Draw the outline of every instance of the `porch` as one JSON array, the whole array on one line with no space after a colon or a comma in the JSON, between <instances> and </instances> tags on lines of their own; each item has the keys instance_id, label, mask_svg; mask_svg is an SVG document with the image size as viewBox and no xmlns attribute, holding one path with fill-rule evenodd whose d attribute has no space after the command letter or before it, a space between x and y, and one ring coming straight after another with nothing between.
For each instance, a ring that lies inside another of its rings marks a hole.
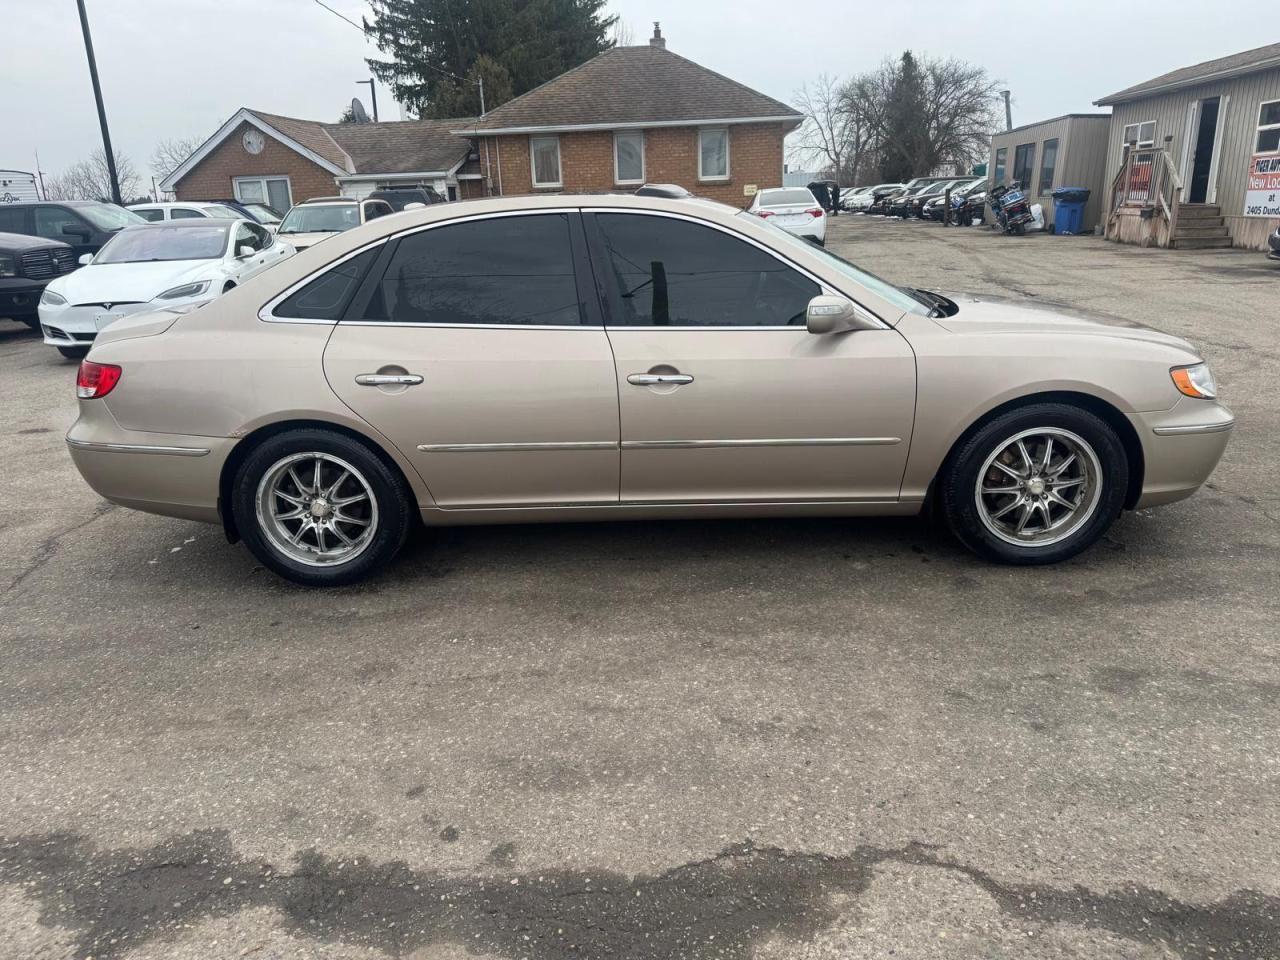
<instances>
[{"instance_id":1,"label":"porch","mask_svg":"<svg viewBox=\"0 0 1280 960\"><path fill-rule=\"evenodd\" d=\"M1145 148L1126 145L1121 164L1110 185L1104 235L1109 240L1143 246L1188 249L1226 248L1232 246L1232 240L1219 205L1201 202L1184 202L1184 185L1166 141L1166 146Z\"/></svg>"}]
</instances>

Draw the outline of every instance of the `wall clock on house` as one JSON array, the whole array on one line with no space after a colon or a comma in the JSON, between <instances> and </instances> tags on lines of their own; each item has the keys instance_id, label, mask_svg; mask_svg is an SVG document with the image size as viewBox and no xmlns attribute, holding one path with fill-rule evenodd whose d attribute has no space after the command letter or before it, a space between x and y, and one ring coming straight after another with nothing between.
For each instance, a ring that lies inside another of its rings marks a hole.
<instances>
[{"instance_id":1,"label":"wall clock on house","mask_svg":"<svg viewBox=\"0 0 1280 960\"><path fill-rule=\"evenodd\" d=\"M261 153L265 146L265 138L262 132L256 129L252 128L244 132L242 139L242 144L244 148L248 153L256 155Z\"/></svg>"}]
</instances>

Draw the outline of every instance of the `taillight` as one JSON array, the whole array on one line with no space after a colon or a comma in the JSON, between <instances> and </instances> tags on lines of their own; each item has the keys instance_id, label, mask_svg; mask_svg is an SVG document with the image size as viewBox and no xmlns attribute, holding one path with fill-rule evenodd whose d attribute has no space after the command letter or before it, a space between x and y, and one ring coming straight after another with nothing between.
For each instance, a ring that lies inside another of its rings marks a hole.
<instances>
[{"instance_id":1,"label":"taillight","mask_svg":"<svg viewBox=\"0 0 1280 960\"><path fill-rule=\"evenodd\" d=\"M812 217L817 218L824 216L824 211L820 208L812 208L807 211Z\"/></svg>"},{"instance_id":2,"label":"taillight","mask_svg":"<svg viewBox=\"0 0 1280 960\"><path fill-rule=\"evenodd\" d=\"M76 384L77 397L83 399L102 398L112 391L121 377L121 367L109 364L102 364L86 360L80 363Z\"/></svg>"},{"instance_id":3,"label":"taillight","mask_svg":"<svg viewBox=\"0 0 1280 960\"><path fill-rule=\"evenodd\" d=\"M767 218L772 216L775 214L771 211L761 209L756 211L756 215L761 218Z\"/></svg>"}]
</instances>

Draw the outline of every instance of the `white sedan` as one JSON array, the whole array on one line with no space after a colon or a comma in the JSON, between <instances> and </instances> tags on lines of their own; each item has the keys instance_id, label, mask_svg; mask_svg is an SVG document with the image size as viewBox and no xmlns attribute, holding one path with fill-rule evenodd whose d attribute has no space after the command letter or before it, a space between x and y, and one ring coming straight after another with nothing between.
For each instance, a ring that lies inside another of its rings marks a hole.
<instances>
[{"instance_id":1,"label":"white sedan","mask_svg":"<svg viewBox=\"0 0 1280 960\"><path fill-rule=\"evenodd\" d=\"M85 357L98 332L119 318L134 313L206 302L296 252L292 245L276 237L260 225L243 219L186 219L128 227L116 233L96 254L81 257L82 268L48 283L37 308L45 343L57 348L68 359Z\"/></svg>"},{"instance_id":2,"label":"white sedan","mask_svg":"<svg viewBox=\"0 0 1280 960\"><path fill-rule=\"evenodd\" d=\"M757 191L748 212L769 221L790 233L812 241L822 246L825 242L826 213L811 191L803 187L793 188L771 188Z\"/></svg>"}]
</instances>

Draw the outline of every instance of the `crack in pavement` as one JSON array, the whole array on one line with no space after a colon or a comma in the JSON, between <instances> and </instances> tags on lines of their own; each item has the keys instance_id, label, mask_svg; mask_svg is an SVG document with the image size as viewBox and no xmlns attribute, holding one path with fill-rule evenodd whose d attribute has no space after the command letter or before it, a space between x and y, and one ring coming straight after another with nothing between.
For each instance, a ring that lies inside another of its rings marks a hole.
<instances>
[{"instance_id":1,"label":"crack in pavement","mask_svg":"<svg viewBox=\"0 0 1280 960\"><path fill-rule=\"evenodd\" d=\"M52 834L0 839L0 882L13 884L41 904L40 924L74 931L78 954L106 960L148 940L171 938L186 926L256 907L275 907L292 934L321 941L370 946L395 957L427 945L451 943L508 957L537 960L618 955L647 960L666 958L747 960L756 944L773 935L806 941L837 922L845 908L833 905L832 894L859 896L869 889L881 864L898 864L942 870L960 875L990 895L1004 914L1026 922L1079 925L1176 952L1184 960L1228 960L1280 955L1280 899L1245 888L1210 904L1187 903L1140 884L1100 893L1078 884L1063 890L1043 884L1002 882L984 870L939 856L937 847L915 842L894 849L862 845L846 856L792 852L740 842L713 856L647 876L563 869L464 876L364 858L337 859L310 849L296 853L292 868L282 871L266 860L238 857L225 831L196 831L141 849L99 849L81 836Z\"/></svg>"},{"instance_id":2,"label":"crack in pavement","mask_svg":"<svg viewBox=\"0 0 1280 960\"><path fill-rule=\"evenodd\" d=\"M110 512L118 508L116 504L103 500L95 506L91 516L68 527L44 539L37 545L35 553L30 565L15 577L0 595L0 599L6 597L32 575L44 566L53 556L61 539L97 521Z\"/></svg>"}]
</instances>

